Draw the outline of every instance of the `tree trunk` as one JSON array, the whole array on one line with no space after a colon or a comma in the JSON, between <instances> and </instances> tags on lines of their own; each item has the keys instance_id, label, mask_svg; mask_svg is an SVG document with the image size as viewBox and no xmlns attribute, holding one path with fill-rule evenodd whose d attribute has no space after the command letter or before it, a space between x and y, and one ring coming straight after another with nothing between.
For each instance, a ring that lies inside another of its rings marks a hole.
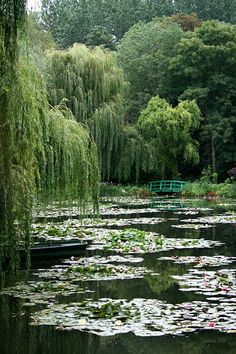
<instances>
[{"instance_id":1,"label":"tree trunk","mask_svg":"<svg viewBox=\"0 0 236 354\"><path fill-rule=\"evenodd\" d=\"M212 161L212 170L214 174L216 171L216 162L215 149L214 138L212 134L211 141L211 145Z\"/></svg>"}]
</instances>

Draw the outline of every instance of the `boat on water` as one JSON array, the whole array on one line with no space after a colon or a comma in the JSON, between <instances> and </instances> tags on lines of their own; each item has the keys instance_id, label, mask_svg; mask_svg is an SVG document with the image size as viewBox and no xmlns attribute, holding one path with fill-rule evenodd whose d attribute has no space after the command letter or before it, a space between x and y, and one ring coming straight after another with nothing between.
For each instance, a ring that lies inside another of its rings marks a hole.
<instances>
[{"instance_id":1,"label":"boat on water","mask_svg":"<svg viewBox=\"0 0 236 354\"><path fill-rule=\"evenodd\" d=\"M48 244L46 243L33 245L30 249L30 253L31 259L48 258L59 258L75 256L81 254L81 251L85 251L87 246L88 246L88 241L82 240L80 241L73 242L59 243L52 243ZM26 252L24 248L20 249L20 258L25 260L26 256Z\"/></svg>"}]
</instances>

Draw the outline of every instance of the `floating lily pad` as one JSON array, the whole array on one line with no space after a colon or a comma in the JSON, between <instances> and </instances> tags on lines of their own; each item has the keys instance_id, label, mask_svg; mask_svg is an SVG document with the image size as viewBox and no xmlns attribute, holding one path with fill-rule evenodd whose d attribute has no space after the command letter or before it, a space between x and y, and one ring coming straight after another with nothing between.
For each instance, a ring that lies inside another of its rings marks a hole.
<instances>
[{"instance_id":1,"label":"floating lily pad","mask_svg":"<svg viewBox=\"0 0 236 354\"><path fill-rule=\"evenodd\" d=\"M196 268L213 267L219 267L230 264L234 262L236 262L236 257L215 256L197 256L199 257L191 256L173 256L171 257L160 257L159 260L163 260L172 261L175 263L180 264L194 264L192 265Z\"/></svg>"},{"instance_id":2,"label":"floating lily pad","mask_svg":"<svg viewBox=\"0 0 236 354\"><path fill-rule=\"evenodd\" d=\"M139 263L143 261L143 258L141 257L124 256L116 255L113 255L105 257L96 256L92 257L80 258L73 257L69 260L64 261L64 263L69 264L75 265L82 264L80 265L89 264L95 264L100 263L98 264L115 263Z\"/></svg>"},{"instance_id":3,"label":"floating lily pad","mask_svg":"<svg viewBox=\"0 0 236 354\"><path fill-rule=\"evenodd\" d=\"M195 215L199 214L199 211L197 210L180 210L182 211L174 212L174 214L181 215Z\"/></svg>"}]
</instances>

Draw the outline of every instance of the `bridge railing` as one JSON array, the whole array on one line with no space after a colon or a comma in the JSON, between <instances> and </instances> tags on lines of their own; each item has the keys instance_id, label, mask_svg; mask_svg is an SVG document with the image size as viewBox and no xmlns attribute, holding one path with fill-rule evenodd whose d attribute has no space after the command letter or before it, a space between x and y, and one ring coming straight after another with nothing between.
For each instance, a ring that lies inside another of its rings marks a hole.
<instances>
[{"instance_id":1,"label":"bridge railing","mask_svg":"<svg viewBox=\"0 0 236 354\"><path fill-rule=\"evenodd\" d=\"M183 186L188 182L183 181L173 180L157 180L159 181L154 181L148 182L150 191L153 192L178 192L182 191Z\"/></svg>"}]
</instances>

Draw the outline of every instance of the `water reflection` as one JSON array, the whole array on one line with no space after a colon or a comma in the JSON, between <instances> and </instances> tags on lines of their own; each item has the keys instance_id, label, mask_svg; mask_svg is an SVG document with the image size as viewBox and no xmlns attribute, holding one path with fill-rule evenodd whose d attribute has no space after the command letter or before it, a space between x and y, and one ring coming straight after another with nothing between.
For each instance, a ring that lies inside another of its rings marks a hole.
<instances>
[{"instance_id":1,"label":"water reflection","mask_svg":"<svg viewBox=\"0 0 236 354\"><path fill-rule=\"evenodd\" d=\"M106 354L236 354L236 336L232 334L225 334L215 331L209 332L205 331L185 336L137 337L131 333L107 337L100 337L90 333L75 331L61 331L49 326L30 326L30 315L39 308L26 307L22 306L23 300L6 296L0 296L0 354ZM180 209L198 208L199 213L188 217L194 218L204 215L212 215L229 210L235 210L235 204L227 202L226 205L218 205L216 201L175 199L167 198L158 198L145 206L159 208L161 212L157 213L156 216L165 218L164 222L156 224L144 224L131 226L147 231L157 232L171 238L205 238L225 242L222 246L210 249L193 249L164 252L144 256L143 266L158 274L154 276L146 276L141 279L85 282L85 286L94 292L89 295L93 300L105 297L112 298L123 298L130 300L134 298L157 299L171 303L176 303L203 299L203 297L190 292L185 293L180 291L177 282L173 279L172 275L186 274L190 266L186 264L176 264L170 261L159 261L160 256L177 255L187 256L214 255L236 256L235 225L227 225L219 224L207 229L181 229L173 228L172 224L179 224L181 219L186 218L186 214L176 213ZM76 300L76 296L72 296L62 300L68 303ZM129 215L127 210L126 217L137 217L139 214ZM8 285L12 285L12 280L7 279ZM129 205L127 209L136 207L133 205ZM88 256L97 252L88 253Z\"/></svg>"}]
</instances>

